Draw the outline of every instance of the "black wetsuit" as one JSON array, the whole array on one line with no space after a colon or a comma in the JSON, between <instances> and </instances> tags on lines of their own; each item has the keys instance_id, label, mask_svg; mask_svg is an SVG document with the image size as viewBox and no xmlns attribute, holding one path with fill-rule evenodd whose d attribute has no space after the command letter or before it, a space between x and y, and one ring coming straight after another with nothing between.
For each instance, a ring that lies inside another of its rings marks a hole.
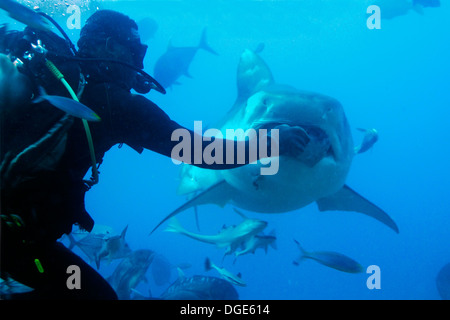
<instances>
[{"instance_id":1,"label":"black wetsuit","mask_svg":"<svg viewBox=\"0 0 450 320\"><path fill-rule=\"evenodd\" d=\"M25 226L18 228L7 227L3 222L1 233L1 271L3 276L9 275L14 279L35 289L32 293L10 296L8 298L35 298L70 299L74 298L93 299L115 299L117 296L110 286L94 269L56 240L64 234L70 232L73 224L77 223L84 228L90 230L94 223L85 210L84 196L87 189L82 180L91 165L90 155L85 132L80 119L76 121L70 130L66 151L56 172L47 172L38 178L23 184L7 201L8 212L19 215L23 219ZM134 94L114 83L98 82L91 79L85 89L81 101L95 111L103 120L90 124L97 160L101 160L106 152L115 145L124 143L141 153L146 148L170 157L173 146L179 142L171 140L172 131L183 127L173 121L156 105L142 96ZM66 283L69 276L66 269L71 265L77 265L81 270L81 289L68 289ZM209 168L221 169L234 167L236 165L214 165ZM38 258L44 272L40 272L34 260Z\"/></svg>"}]
</instances>

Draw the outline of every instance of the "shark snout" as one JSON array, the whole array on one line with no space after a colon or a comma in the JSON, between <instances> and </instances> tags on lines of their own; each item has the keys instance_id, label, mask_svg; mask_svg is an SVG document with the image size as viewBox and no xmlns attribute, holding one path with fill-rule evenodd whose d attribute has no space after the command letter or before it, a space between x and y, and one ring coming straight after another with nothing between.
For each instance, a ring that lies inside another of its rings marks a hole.
<instances>
[{"instance_id":1,"label":"shark snout","mask_svg":"<svg viewBox=\"0 0 450 320\"><path fill-rule=\"evenodd\" d=\"M257 233L261 231L267 227L268 223L269 222L258 220L257 220L254 225L253 228Z\"/></svg>"}]
</instances>

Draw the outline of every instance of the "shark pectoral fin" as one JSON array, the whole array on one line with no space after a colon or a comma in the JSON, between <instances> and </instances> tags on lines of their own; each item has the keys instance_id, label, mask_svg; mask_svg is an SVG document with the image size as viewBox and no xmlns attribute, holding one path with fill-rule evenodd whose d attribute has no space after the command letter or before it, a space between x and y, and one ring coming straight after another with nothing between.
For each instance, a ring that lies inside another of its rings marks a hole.
<instances>
[{"instance_id":1,"label":"shark pectoral fin","mask_svg":"<svg viewBox=\"0 0 450 320\"><path fill-rule=\"evenodd\" d=\"M173 217L179 213L193 207L204 204L216 204L222 207L229 201L230 197L231 187L225 180L222 180L200 193L184 204L175 210L167 216L152 230L150 234L151 234L162 224L169 219Z\"/></svg>"},{"instance_id":2,"label":"shark pectoral fin","mask_svg":"<svg viewBox=\"0 0 450 320\"><path fill-rule=\"evenodd\" d=\"M336 193L328 197L317 200L317 203L320 211L336 210L360 212L376 219L383 223L399 234L399 230L395 222L391 219L387 213L345 185L344 187Z\"/></svg>"}]
</instances>

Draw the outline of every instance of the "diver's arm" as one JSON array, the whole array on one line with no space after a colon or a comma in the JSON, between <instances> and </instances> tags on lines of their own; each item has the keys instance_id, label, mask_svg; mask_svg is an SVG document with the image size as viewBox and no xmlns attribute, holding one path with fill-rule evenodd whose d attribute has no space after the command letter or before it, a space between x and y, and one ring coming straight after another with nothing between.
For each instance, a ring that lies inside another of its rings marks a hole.
<instances>
[{"instance_id":1,"label":"diver's arm","mask_svg":"<svg viewBox=\"0 0 450 320\"><path fill-rule=\"evenodd\" d=\"M240 140L217 137L210 138L199 134L185 128L181 128L186 132L186 137L190 137L190 158L178 152L181 148L182 141L176 140L178 144L173 147L170 157L175 160L185 162L199 167L213 169L229 169L239 167L256 161L264 158L282 155L288 155L294 157L299 156L304 150L309 140L308 134L300 127L293 127L286 125L282 125L274 128L266 133L259 133L244 140Z\"/></svg>"},{"instance_id":2,"label":"diver's arm","mask_svg":"<svg viewBox=\"0 0 450 320\"><path fill-rule=\"evenodd\" d=\"M144 106L134 109L133 114L134 120L127 125L126 143L131 146L137 146L154 151L178 161L209 169L230 169L242 166L263 158L280 155L287 155L296 156L303 151L309 140L308 134L301 128L283 125L273 128L279 131L266 130L267 135L261 134L258 130L256 135L245 140L237 140L225 139L219 134L211 138L193 131L170 119L166 113L160 109L157 105L146 99L138 96L134 104L144 104Z\"/></svg>"}]
</instances>

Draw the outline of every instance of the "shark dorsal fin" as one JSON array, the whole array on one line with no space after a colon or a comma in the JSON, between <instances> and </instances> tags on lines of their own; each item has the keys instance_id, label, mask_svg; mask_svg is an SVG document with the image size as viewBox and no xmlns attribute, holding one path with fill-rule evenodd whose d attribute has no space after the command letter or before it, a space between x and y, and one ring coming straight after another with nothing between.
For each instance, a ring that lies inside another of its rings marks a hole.
<instances>
[{"instance_id":1,"label":"shark dorsal fin","mask_svg":"<svg viewBox=\"0 0 450 320\"><path fill-rule=\"evenodd\" d=\"M248 49L242 53L238 67L237 76L238 100L242 99L246 99L251 96L255 92L260 90L266 86L274 83L273 76L269 68L265 62L254 52Z\"/></svg>"},{"instance_id":2,"label":"shark dorsal fin","mask_svg":"<svg viewBox=\"0 0 450 320\"><path fill-rule=\"evenodd\" d=\"M123 229L123 231L121 233L120 238L124 239L127 231L128 225Z\"/></svg>"}]
</instances>

